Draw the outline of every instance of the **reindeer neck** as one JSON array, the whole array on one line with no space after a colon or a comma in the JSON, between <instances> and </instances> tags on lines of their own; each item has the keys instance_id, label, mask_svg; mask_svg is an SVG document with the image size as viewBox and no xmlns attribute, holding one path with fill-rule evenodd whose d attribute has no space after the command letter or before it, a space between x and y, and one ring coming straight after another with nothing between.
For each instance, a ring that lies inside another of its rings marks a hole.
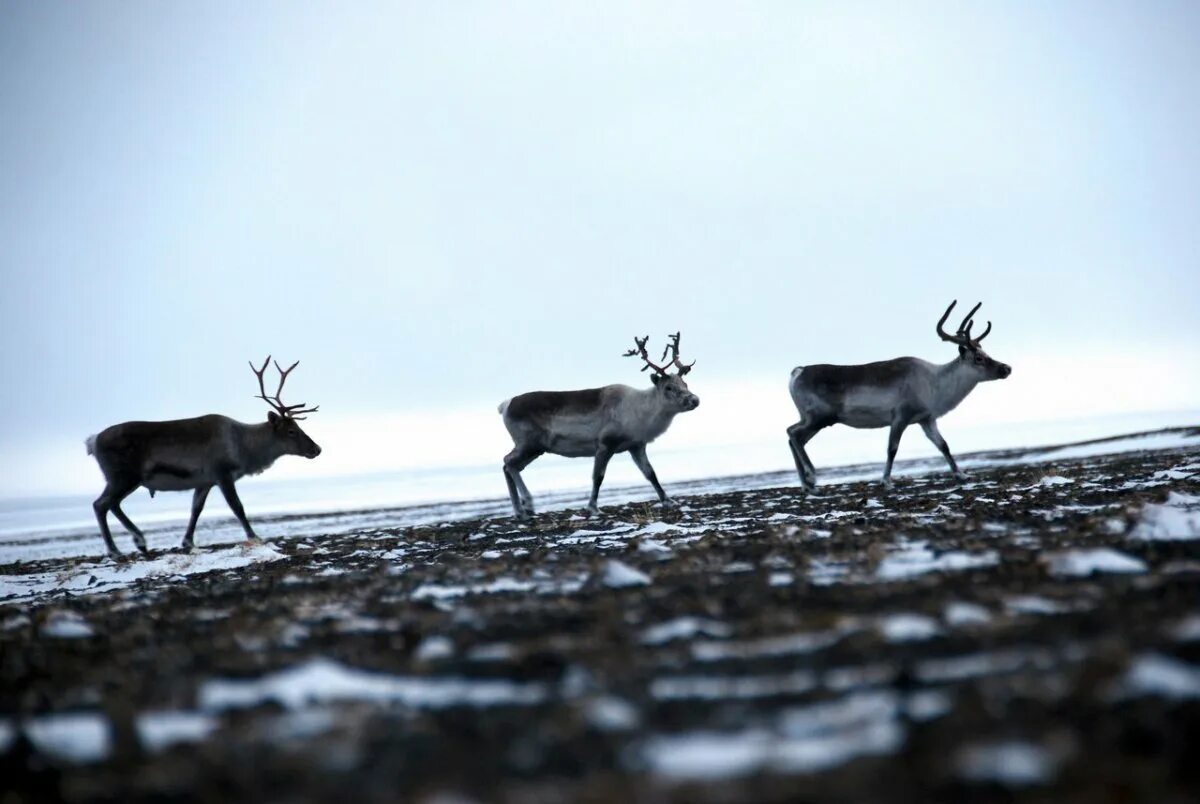
<instances>
[{"instance_id":1,"label":"reindeer neck","mask_svg":"<svg viewBox=\"0 0 1200 804\"><path fill-rule=\"evenodd\" d=\"M629 406L634 409L649 423L661 424L663 429L670 424L677 412L668 408L663 397L655 387L645 389L637 389L629 396L628 401Z\"/></svg>"},{"instance_id":2,"label":"reindeer neck","mask_svg":"<svg viewBox=\"0 0 1200 804\"><path fill-rule=\"evenodd\" d=\"M240 424L238 451L241 471L245 474L257 474L263 472L284 454L283 443L275 436L273 425L269 422L254 424Z\"/></svg>"},{"instance_id":3,"label":"reindeer neck","mask_svg":"<svg viewBox=\"0 0 1200 804\"><path fill-rule=\"evenodd\" d=\"M968 365L958 358L945 364L937 366L935 373L936 378L935 391L936 397L933 403L935 415L940 416L957 407L979 382L978 374Z\"/></svg>"}]
</instances>

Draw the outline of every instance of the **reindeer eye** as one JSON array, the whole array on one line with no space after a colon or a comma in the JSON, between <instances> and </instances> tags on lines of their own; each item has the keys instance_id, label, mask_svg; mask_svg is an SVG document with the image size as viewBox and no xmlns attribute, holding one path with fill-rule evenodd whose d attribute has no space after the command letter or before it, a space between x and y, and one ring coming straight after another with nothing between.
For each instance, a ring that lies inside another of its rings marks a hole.
<instances>
[{"instance_id":1,"label":"reindeer eye","mask_svg":"<svg viewBox=\"0 0 1200 804\"><path fill-rule=\"evenodd\" d=\"M291 428L288 432L289 436L293 436L292 437L296 436L297 432L295 428Z\"/></svg>"}]
</instances>

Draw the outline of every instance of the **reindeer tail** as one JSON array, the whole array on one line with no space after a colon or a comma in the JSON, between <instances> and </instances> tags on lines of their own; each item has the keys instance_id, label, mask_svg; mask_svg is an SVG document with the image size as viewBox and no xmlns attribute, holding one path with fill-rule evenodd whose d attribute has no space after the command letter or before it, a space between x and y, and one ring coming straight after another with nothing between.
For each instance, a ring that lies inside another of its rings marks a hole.
<instances>
[{"instance_id":1,"label":"reindeer tail","mask_svg":"<svg viewBox=\"0 0 1200 804\"><path fill-rule=\"evenodd\" d=\"M791 371L789 383L794 383L806 367L804 366L797 366Z\"/></svg>"},{"instance_id":2,"label":"reindeer tail","mask_svg":"<svg viewBox=\"0 0 1200 804\"><path fill-rule=\"evenodd\" d=\"M512 400L509 398L500 403L497 409L500 414L504 415L509 406L509 405Z\"/></svg>"},{"instance_id":3,"label":"reindeer tail","mask_svg":"<svg viewBox=\"0 0 1200 804\"><path fill-rule=\"evenodd\" d=\"M95 455L95 450L97 438L96 434L88 436L85 440L85 444L88 455Z\"/></svg>"}]
</instances>

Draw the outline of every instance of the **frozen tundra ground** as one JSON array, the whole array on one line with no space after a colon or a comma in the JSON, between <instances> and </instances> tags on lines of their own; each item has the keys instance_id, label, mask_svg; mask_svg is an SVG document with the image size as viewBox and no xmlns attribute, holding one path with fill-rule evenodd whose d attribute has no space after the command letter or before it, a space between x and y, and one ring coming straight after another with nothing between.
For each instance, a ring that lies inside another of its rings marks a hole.
<instances>
[{"instance_id":1,"label":"frozen tundra ground","mask_svg":"<svg viewBox=\"0 0 1200 804\"><path fill-rule=\"evenodd\" d=\"M190 798L213 800L620 801L1196 801L1200 785L1200 427L1060 447L964 455L970 478L956 483L933 461L908 462L892 493L879 488L876 466L829 471L817 495L800 495L787 472L678 486L679 510L626 501L586 520L561 497L529 525L514 522L496 502L262 521L263 544L245 547L225 525L199 533L194 555L173 553L178 527L152 531L153 556L116 564L101 558L95 533L31 534L0 545L0 801ZM646 489L633 489L614 498L645 499Z\"/></svg>"}]
</instances>

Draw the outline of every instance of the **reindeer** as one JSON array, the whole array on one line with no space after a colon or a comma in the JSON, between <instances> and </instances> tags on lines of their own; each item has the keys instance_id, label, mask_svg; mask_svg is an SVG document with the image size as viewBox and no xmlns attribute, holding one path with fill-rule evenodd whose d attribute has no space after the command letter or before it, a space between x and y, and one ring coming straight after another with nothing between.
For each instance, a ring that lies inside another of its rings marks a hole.
<instances>
[{"instance_id":1,"label":"reindeer","mask_svg":"<svg viewBox=\"0 0 1200 804\"><path fill-rule=\"evenodd\" d=\"M953 300L935 327L940 339L958 345L959 356L953 361L938 365L909 356L861 365L825 365L797 366L791 373L789 389L802 421L787 428L789 444L802 485L811 492L816 486L816 471L804 448L818 431L838 422L855 428L890 427L886 466L881 480L885 488L892 487L891 470L902 434L911 423L919 424L929 440L940 450L956 479L964 477L937 426L937 419L956 407L981 382L1009 377L1012 367L991 358L980 347L980 342L991 332L991 321L979 338L971 338L972 318L982 303L975 305L952 336L942 328L957 303Z\"/></svg>"},{"instance_id":2,"label":"reindeer","mask_svg":"<svg viewBox=\"0 0 1200 804\"><path fill-rule=\"evenodd\" d=\"M684 365L679 358L680 333L671 336L660 361L672 355L671 363L661 366L651 362L646 349L648 337L634 338L636 346L623 355L640 357L644 362L641 372L653 369L651 389L638 389L618 384L592 389L562 392L529 392L504 401L498 409L516 446L504 459L503 471L516 518L528 519L534 512L533 499L520 474L533 460L547 452L568 457L594 457L593 484L587 511L598 515L597 499L608 462L615 453L628 452L665 507L674 504L662 488L646 454L646 446L667 430L676 414L693 410L700 404L697 396L690 392L684 378L695 364ZM678 369L676 374L667 373L671 365Z\"/></svg>"},{"instance_id":3,"label":"reindeer","mask_svg":"<svg viewBox=\"0 0 1200 804\"><path fill-rule=\"evenodd\" d=\"M306 408L304 403L286 405L280 400L285 381L298 362L284 370L275 362L280 381L274 396L267 396L262 377L272 359L269 355L261 369L249 364L257 377L260 393L256 398L266 401L272 408L265 423L245 424L221 415L208 415L187 419L159 422L135 421L114 425L86 439L87 453L94 455L106 479L106 487L93 506L108 553L115 559L121 557L108 528L107 515L110 510L132 535L137 548L143 555L148 553L144 535L123 512L119 503L141 485L151 492L193 490L191 513L181 551L191 552L196 524L212 486L218 486L250 542L259 540L248 521L235 488L235 481L246 475L261 474L283 455L299 455L311 459L321 454L321 449L296 423L319 407Z\"/></svg>"}]
</instances>

